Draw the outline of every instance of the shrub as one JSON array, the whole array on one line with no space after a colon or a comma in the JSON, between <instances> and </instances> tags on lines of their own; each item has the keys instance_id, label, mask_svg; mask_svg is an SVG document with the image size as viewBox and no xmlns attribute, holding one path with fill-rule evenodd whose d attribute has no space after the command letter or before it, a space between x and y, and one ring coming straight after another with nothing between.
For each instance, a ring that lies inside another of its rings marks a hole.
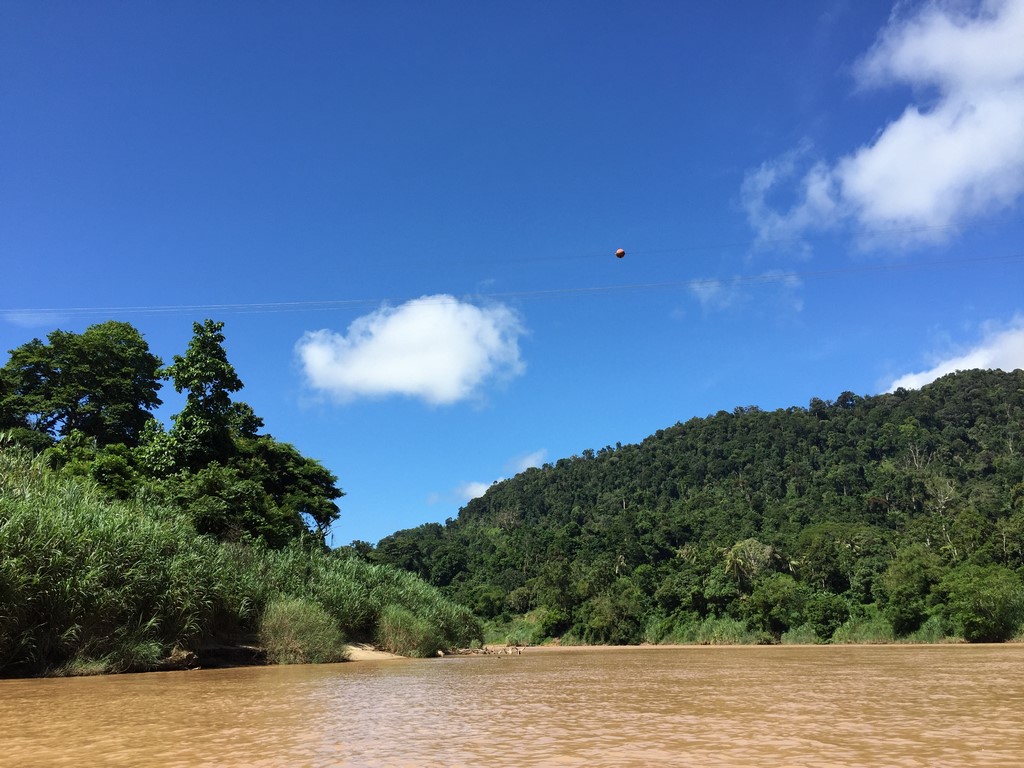
<instances>
[{"instance_id":1,"label":"shrub","mask_svg":"<svg viewBox=\"0 0 1024 768\"><path fill-rule=\"evenodd\" d=\"M665 638L665 642L707 645L723 645L756 644L761 643L764 639L761 634L750 631L742 621L728 617L709 617L701 621L680 626L669 636Z\"/></svg>"},{"instance_id":2,"label":"shrub","mask_svg":"<svg viewBox=\"0 0 1024 768\"><path fill-rule=\"evenodd\" d=\"M479 619L412 574L327 552L308 540L298 540L277 551L248 536L229 544L198 534L186 516L153 500L144 488L133 501L111 501L100 493L93 481L53 470L23 450L0 445L0 674L73 674L158 668L172 649L197 650L203 645L249 643L261 635L273 661L323 661L339 659L343 636L373 641L380 636L397 652L428 656L441 648L464 647L483 639Z\"/></svg>"},{"instance_id":3,"label":"shrub","mask_svg":"<svg viewBox=\"0 0 1024 768\"><path fill-rule=\"evenodd\" d=\"M894 632L891 624L875 609L870 607L861 615L852 617L836 629L832 636L832 643L859 644L869 644L888 643L894 641Z\"/></svg>"},{"instance_id":4,"label":"shrub","mask_svg":"<svg viewBox=\"0 0 1024 768\"><path fill-rule=\"evenodd\" d=\"M348 655L343 636L333 618L317 603L302 598L278 598L269 603L261 619L259 633L259 640L267 655L268 662L280 664L313 663L328 663L346 660Z\"/></svg>"},{"instance_id":5,"label":"shrub","mask_svg":"<svg viewBox=\"0 0 1024 768\"><path fill-rule=\"evenodd\" d=\"M821 640L814 627L810 623L785 631L781 636L781 643L786 645L793 644L820 644Z\"/></svg>"},{"instance_id":6,"label":"shrub","mask_svg":"<svg viewBox=\"0 0 1024 768\"><path fill-rule=\"evenodd\" d=\"M436 656L439 650L444 650L444 642L436 627L427 620L398 605L389 605L382 613L378 628L378 642L383 649L395 654L418 657Z\"/></svg>"}]
</instances>

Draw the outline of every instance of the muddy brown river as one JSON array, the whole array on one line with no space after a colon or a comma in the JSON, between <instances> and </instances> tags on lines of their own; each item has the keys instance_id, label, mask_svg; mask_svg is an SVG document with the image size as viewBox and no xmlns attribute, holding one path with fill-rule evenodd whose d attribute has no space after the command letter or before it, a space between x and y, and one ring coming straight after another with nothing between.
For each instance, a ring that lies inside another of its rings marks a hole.
<instances>
[{"instance_id":1,"label":"muddy brown river","mask_svg":"<svg viewBox=\"0 0 1024 768\"><path fill-rule=\"evenodd\" d=\"M358 662L336 665L234 669L70 679L0 681L0 766L650 766L1024 766L1024 644L993 646L761 647L528 650L521 656Z\"/></svg>"}]
</instances>

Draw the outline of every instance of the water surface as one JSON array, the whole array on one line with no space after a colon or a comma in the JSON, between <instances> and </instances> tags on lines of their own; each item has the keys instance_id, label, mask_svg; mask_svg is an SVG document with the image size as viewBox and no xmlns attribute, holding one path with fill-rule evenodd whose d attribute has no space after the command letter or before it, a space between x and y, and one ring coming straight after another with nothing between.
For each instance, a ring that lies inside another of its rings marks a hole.
<instances>
[{"instance_id":1,"label":"water surface","mask_svg":"<svg viewBox=\"0 0 1024 768\"><path fill-rule=\"evenodd\" d=\"M493 656L142 674L92 678L0 681L0 764L16 766L635 766L1019 766L1024 764L1024 645L993 646L846 646L528 650L521 656L497 658Z\"/></svg>"}]
</instances>

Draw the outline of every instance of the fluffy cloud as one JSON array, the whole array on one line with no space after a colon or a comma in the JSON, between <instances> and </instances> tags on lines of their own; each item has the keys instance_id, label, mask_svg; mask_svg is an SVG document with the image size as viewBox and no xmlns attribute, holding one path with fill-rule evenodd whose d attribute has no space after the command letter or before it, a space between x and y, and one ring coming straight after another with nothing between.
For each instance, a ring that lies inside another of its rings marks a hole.
<instances>
[{"instance_id":1,"label":"fluffy cloud","mask_svg":"<svg viewBox=\"0 0 1024 768\"><path fill-rule=\"evenodd\" d=\"M988 0L968 15L947 4L929 3L907 18L894 17L855 70L859 86L874 89L903 83L930 97L926 104L909 104L900 116L882 128L871 141L833 163L816 162L807 170L809 150L804 146L747 174L741 194L750 221L761 240L786 239L846 221L854 222L868 240L884 232L891 243L895 231L906 241L937 240L964 221L1015 205L1024 189L1024 0ZM784 184L792 184L796 202L781 211L769 205L767 197Z\"/></svg>"},{"instance_id":2,"label":"fluffy cloud","mask_svg":"<svg viewBox=\"0 0 1024 768\"><path fill-rule=\"evenodd\" d=\"M382 397L396 395L420 398L432 404L449 404L478 395L483 385L491 380L519 375L525 370L517 343L524 329L516 312L501 304L479 307L446 295L425 296L396 307L384 307L351 323L344 335L327 329L307 332L297 344L297 353L310 386L343 401L364 397Z\"/></svg>"},{"instance_id":3,"label":"fluffy cloud","mask_svg":"<svg viewBox=\"0 0 1024 768\"><path fill-rule=\"evenodd\" d=\"M1018 319L1011 328L991 331L973 348L940 361L928 370L904 375L893 381L884 391L892 391L900 387L910 389L919 388L942 376L959 370L982 369L998 369L1009 371L1024 368L1024 320Z\"/></svg>"}]
</instances>

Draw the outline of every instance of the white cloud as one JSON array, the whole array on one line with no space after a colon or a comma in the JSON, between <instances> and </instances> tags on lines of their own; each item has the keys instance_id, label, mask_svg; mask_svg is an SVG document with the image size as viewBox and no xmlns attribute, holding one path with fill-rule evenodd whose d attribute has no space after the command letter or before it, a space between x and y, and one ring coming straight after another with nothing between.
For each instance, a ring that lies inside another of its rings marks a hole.
<instances>
[{"instance_id":1,"label":"white cloud","mask_svg":"<svg viewBox=\"0 0 1024 768\"><path fill-rule=\"evenodd\" d=\"M740 195L760 241L794 237L816 229L821 230L852 221L869 242L884 233L889 243L898 237L905 242L939 240L962 223L1015 205L1024 192L1024 0L991 0L974 5L974 13L959 12L959 5L927 3L905 19L895 15L854 71L862 88L882 88L897 84L910 84L920 96L921 103L909 104L900 116L882 127L872 140L831 164L811 160L806 146L762 166L747 175ZM768 197L785 183L793 186L794 202L781 210L769 204Z\"/></svg>"},{"instance_id":2,"label":"white cloud","mask_svg":"<svg viewBox=\"0 0 1024 768\"><path fill-rule=\"evenodd\" d=\"M489 484L480 482L468 482L463 484L456 489L456 495L461 502L466 502L484 495L490 486Z\"/></svg>"},{"instance_id":3,"label":"white cloud","mask_svg":"<svg viewBox=\"0 0 1024 768\"><path fill-rule=\"evenodd\" d=\"M483 495L494 484L506 479L506 477L500 477L489 483L471 481L462 483L448 493L431 493L428 497L428 503L456 502L461 504ZM514 458L505 463L505 469L513 474L517 474L530 468L540 466L543 462L547 453L546 449L540 449L530 453Z\"/></svg>"},{"instance_id":4,"label":"white cloud","mask_svg":"<svg viewBox=\"0 0 1024 768\"><path fill-rule=\"evenodd\" d=\"M479 307L447 295L423 296L396 307L385 307L353 321L344 334L325 329L306 333L296 346L309 385L342 401L363 397L382 397L396 395L420 398L432 404L449 404L478 395L484 384L491 380L521 375L526 368L520 357L518 341L524 330L518 315L512 309L500 304Z\"/></svg>"},{"instance_id":5,"label":"white cloud","mask_svg":"<svg viewBox=\"0 0 1024 768\"><path fill-rule=\"evenodd\" d=\"M1024 319L1018 318L1009 329L991 329L976 346L938 361L933 367L927 370L900 376L884 389L888 392L900 388L914 389L919 388L944 375L960 370L983 369L998 369L1009 371L1024 368Z\"/></svg>"},{"instance_id":6,"label":"white cloud","mask_svg":"<svg viewBox=\"0 0 1024 768\"><path fill-rule=\"evenodd\" d=\"M522 472L529 468L540 467L543 463L546 457L547 453L546 449L540 449L516 458L506 464L506 468L514 474Z\"/></svg>"}]
</instances>

